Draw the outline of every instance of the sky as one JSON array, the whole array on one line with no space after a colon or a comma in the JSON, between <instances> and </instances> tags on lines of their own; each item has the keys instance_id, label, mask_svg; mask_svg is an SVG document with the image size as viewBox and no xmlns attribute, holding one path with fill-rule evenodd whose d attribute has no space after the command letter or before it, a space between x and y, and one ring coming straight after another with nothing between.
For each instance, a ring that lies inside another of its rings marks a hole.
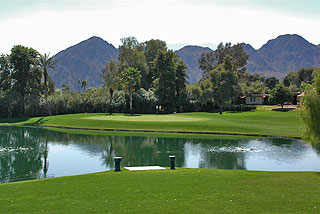
<instances>
[{"instance_id":1,"label":"sky","mask_svg":"<svg viewBox=\"0 0 320 214\"><path fill-rule=\"evenodd\" d=\"M244 42L250 44L257 50L269 40L284 34L296 34L300 35L313 44L320 45L320 0L0 0L0 53L9 54L11 49L14 45L22 45L36 49L41 53L49 53L54 54L93 36L98 36L117 47L121 44L120 39L124 37L133 36L142 42L152 39L160 39L165 41L173 47L177 44L191 44L195 45L206 44L218 44L222 42L230 42L234 44Z\"/></svg>"}]
</instances>

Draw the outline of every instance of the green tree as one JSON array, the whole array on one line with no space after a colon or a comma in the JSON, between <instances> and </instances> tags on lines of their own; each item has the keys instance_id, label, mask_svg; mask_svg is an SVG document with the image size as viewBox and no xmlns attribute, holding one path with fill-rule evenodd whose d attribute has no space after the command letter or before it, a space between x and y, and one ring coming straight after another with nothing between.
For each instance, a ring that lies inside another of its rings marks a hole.
<instances>
[{"instance_id":1,"label":"green tree","mask_svg":"<svg viewBox=\"0 0 320 214\"><path fill-rule=\"evenodd\" d=\"M156 58L159 50L167 51L167 47L166 42L160 40L156 40L152 39L141 44L141 49L143 52L144 53L148 68L148 72L145 77L143 77L144 82L147 87L148 88L152 87L152 84L156 76L154 72L154 61Z\"/></svg>"},{"instance_id":2,"label":"green tree","mask_svg":"<svg viewBox=\"0 0 320 214\"><path fill-rule=\"evenodd\" d=\"M56 84L49 75L48 78L48 87L49 91L48 89L48 94L51 95L55 93L56 88Z\"/></svg>"},{"instance_id":3,"label":"green tree","mask_svg":"<svg viewBox=\"0 0 320 214\"><path fill-rule=\"evenodd\" d=\"M141 46L138 41L135 37L129 37L125 38L120 39L122 43L119 47L119 52L118 59L119 63L118 68L120 73L124 71L126 69L130 67L135 68L140 71L141 75L141 80L136 86L136 88L145 88L147 91L149 87L147 78L149 70L147 64L144 53L143 52Z\"/></svg>"},{"instance_id":4,"label":"green tree","mask_svg":"<svg viewBox=\"0 0 320 214\"><path fill-rule=\"evenodd\" d=\"M152 63L155 59L157 55L159 50L167 51L167 45L165 41L160 40L156 40L152 39L152 40L147 41L142 44L142 50L144 53L146 61L150 69L152 67Z\"/></svg>"},{"instance_id":5,"label":"green tree","mask_svg":"<svg viewBox=\"0 0 320 214\"><path fill-rule=\"evenodd\" d=\"M255 82L241 83L240 82L241 93L242 95L246 95L246 96L254 94L262 94L266 93L267 89L267 88L264 82L256 81Z\"/></svg>"},{"instance_id":6,"label":"green tree","mask_svg":"<svg viewBox=\"0 0 320 214\"><path fill-rule=\"evenodd\" d=\"M319 143L320 141L320 69L318 69L313 72L313 83L312 85L307 83L303 84L304 90L304 94L303 103L301 107L300 115L302 119L306 126L305 125L305 130L304 134L305 138L312 142Z\"/></svg>"},{"instance_id":7,"label":"green tree","mask_svg":"<svg viewBox=\"0 0 320 214\"><path fill-rule=\"evenodd\" d=\"M79 86L79 95L81 92L81 79L78 79L77 82Z\"/></svg>"},{"instance_id":8,"label":"green tree","mask_svg":"<svg viewBox=\"0 0 320 214\"><path fill-rule=\"evenodd\" d=\"M168 50L165 48L159 48L156 56L152 64L153 78L154 82L155 94L157 98L158 102L158 107L162 106L161 107L165 112L170 113L177 111L183 111L183 107L186 103L187 99L186 84L186 77L187 79L186 70L186 66L172 50Z\"/></svg>"},{"instance_id":9,"label":"green tree","mask_svg":"<svg viewBox=\"0 0 320 214\"><path fill-rule=\"evenodd\" d=\"M106 64L105 69L104 67L101 71L102 73L100 76L103 82L102 83L105 87L109 87L110 88L114 91L115 90L121 90L122 86L120 85L122 84L121 79L121 72L119 71L117 63L114 61L112 60Z\"/></svg>"},{"instance_id":10,"label":"green tree","mask_svg":"<svg viewBox=\"0 0 320 214\"><path fill-rule=\"evenodd\" d=\"M102 78L104 87L108 87L109 89L110 98L108 106L106 111L109 111L109 113L112 113L112 108L113 94L115 90L120 90L121 88L121 73L119 73L118 66L115 61L111 60L113 61L108 62L103 70L101 70L102 74L99 76Z\"/></svg>"},{"instance_id":11,"label":"green tree","mask_svg":"<svg viewBox=\"0 0 320 214\"><path fill-rule=\"evenodd\" d=\"M26 108L27 94L29 97L40 98L42 72L38 69L37 60L38 52L31 48L29 48L19 45L12 47L10 58L10 63L13 69L12 74L12 89L20 94L22 98L21 103L21 114L26 115ZM34 102L34 100L31 101Z\"/></svg>"},{"instance_id":12,"label":"green tree","mask_svg":"<svg viewBox=\"0 0 320 214\"><path fill-rule=\"evenodd\" d=\"M159 51L154 63L155 76L155 94L158 100L158 105L164 108L165 112L170 113L174 112L175 108L176 96L176 81L175 66L176 68L175 59L176 55L173 51L169 50L170 51L159 50Z\"/></svg>"},{"instance_id":13,"label":"green tree","mask_svg":"<svg viewBox=\"0 0 320 214\"><path fill-rule=\"evenodd\" d=\"M69 85L65 84L64 82L61 86L62 90L61 92L64 94L68 94L70 92L70 88Z\"/></svg>"},{"instance_id":14,"label":"green tree","mask_svg":"<svg viewBox=\"0 0 320 214\"><path fill-rule=\"evenodd\" d=\"M297 72L289 72L286 76L283 81L283 83L286 87L295 86L298 88L300 88L301 83L300 78Z\"/></svg>"},{"instance_id":15,"label":"green tree","mask_svg":"<svg viewBox=\"0 0 320 214\"><path fill-rule=\"evenodd\" d=\"M3 92L7 92L11 89L12 81L11 77L12 69L12 68L9 61L9 57L5 55L1 54L0 57L0 90L5 91Z\"/></svg>"},{"instance_id":16,"label":"green tree","mask_svg":"<svg viewBox=\"0 0 320 214\"><path fill-rule=\"evenodd\" d=\"M231 58L232 63L234 71L238 71L243 74L244 73L246 69L245 67L249 56L244 52L241 44L237 44L232 46L231 43L225 43L227 44L220 43L217 48L215 52L211 52L203 53L202 54L198 61L199 62L199 66L204 72L204 78L208 77L210 71L218 67L224 63L225 63L225 59L227 56Z\"/></svg>"},{"instance_id":17,"label":"green tree","mask_svg":"<svg viewBox=\"0 0 320 214\"><path fill-rule=\"evenodd\" d=\"M272 89L270 94L269 98L268 98L271 103L277 104L281 104L282 109L285 102L288 102L292 100L292 95L288 87L286 87L282 84L278 84L274 89Z\"/></svg>"},{"instance_id":18,"label":"green tree","mask_svg":"<svg viewBox=\"0 0 320 214\"><path fill-rule=\"evenodd\" d=\"M206 92L209 99L211 98L211 101L216 103L218 105L219 109L219 113L222 114L223 109L225 105L227 102L231 102L233 98L237 95L237 76L235 72L231 70L226 70L223 66L219 66L221 67L216 68L209 73L209 84L208 82L209 88Z\"/></svg>"},{"instance_id":19,"label":"green tree","mask_svg":"<svg viewBox=\"0 0 320 214\"><path fill-rule=\"evenodd\" d=\"M85 80L84 79L81 83L81 88L83 88L83 92L85 92L85 89L87 85L87 81Z\"/></svg>"},{"instance_id":20,"label":"green tree","mask_svg":"<svg viewBox=\"0 0 320 214\"><path fill-rule=\"evenodd\" d=\"M314 70L317 70L314 68L303 68L298 71L298 75L300 82L311 83L313 79L313 74Z\"/></svg>"},{"instance_id":21,"label":"green tree","mask_svg":"<svg viewBox=\"0 0 320 214\"><path fill-rule=\"evenodd\" d=\"M128 88L129 92L130 106L130 111L131 115L133 115L132 106L132 94L134 90L134 86L138 84L141 79L141 75L139 70L135 68L130 67L126 69L121 73L122 75L122 77L121 77L124 87Z\"/></svg>"},{"instance_id":22,"label":"green tree","mask_svg":"<svg viewBox=\"0 0 320 214\"><path fill-rule=\"evenodd\" d=\"M187 68L183 61L179 60L177 56L176 55L175 68L175 85L176 91L175 95L176 99L176 107L177 111L181 112L183 111L183 107L186 103L187 99L186 82L187 77L188 77L186 73Z\"/></svg>"},{"instance_id":23,"label":"green tree","mask_svg":"<svg viewBox=\"0 0 320 214\"><path fill-rule=\"evenodd\" d=\"M222 114L223 109L226 103L229 102L231 103L234 98L239 94L240 89L238 85L238 75L242 70L242 69L238 62L236 66L234 66L233 61L239 61L227 53L232 53L232 48L230 43L227 43L224 47L222 43L219 45L217 50L214 55L216 62L212 62L213 68L212 70L207 70L200 84L202 91L200 98L200 103L214 103L218 105L219 109L219 113ZM198 62L201 63L201 58ZM202 57L206 57L203 54ZM244 62L243 66L246 64Z\"/></svg>"},{"instance_id":24,"label":"green tree","mask_svg":"<svg viewBox=\"0 0 320 214\"><path fill-rule=\"evenodd\" d=\"M279 84L279 80L278 79L274 77L269 77L271 78L267 78L266 81L266 86L271 90L276 87L277 84Z\"/></svg>"},{"instance_id":25,"label":"green tree","mask_svg":"<svg viewBox=\"0 0 320 214\"><path fill-rule=\"evenodd\" d=\"M54 68L54 66L57 62L53 60L53 58L49 56L51 55L45 53L44 55L40 54L39 59L39 65L42 70L43 70L44 78L45 94L45 98L47 109L49 116L53 115L51 113L50 107L48 101L48 69L50 68Z\"/></svg>"}]
</instances>

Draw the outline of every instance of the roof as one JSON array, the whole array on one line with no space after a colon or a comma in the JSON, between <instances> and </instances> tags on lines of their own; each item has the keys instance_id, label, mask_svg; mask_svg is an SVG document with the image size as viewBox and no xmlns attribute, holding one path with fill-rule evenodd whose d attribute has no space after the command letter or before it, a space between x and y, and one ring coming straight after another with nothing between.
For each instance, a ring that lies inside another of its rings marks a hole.
<instances>
[{"instance_id":1,"label":"roof","mask_svg":"<svg viewBox=\"0 0 320 214\"><path fill-rule=\"evenodd\" d=\"M296 96L299 97L303 97L304 96L304 92L302 93Z\"/></svg>"},{"instance_id":2,"label":"roof","mask_svg":"<svg viewBox=\"0 0 320 214\"><path fill-rule=\"evenodd\" d=\"M250 94L252 95L247 95L247 97L264 97L267 95L263 94Z\"/></svg>"}]
</instances>

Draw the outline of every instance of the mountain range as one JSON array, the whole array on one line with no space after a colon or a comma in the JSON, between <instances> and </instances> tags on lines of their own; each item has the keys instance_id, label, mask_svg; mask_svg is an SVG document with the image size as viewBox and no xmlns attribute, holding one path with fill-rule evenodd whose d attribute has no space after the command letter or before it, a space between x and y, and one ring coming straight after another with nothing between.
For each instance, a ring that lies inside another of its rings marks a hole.
<instances>
[{"instance_id":1,"label":"mountain range","mask_svg":"<svg viewBox=\"0 0 320 214\"><path fill-rule=\"evenodd\" d=\"M250 73L257 73L263 76L268 77L274 76L278 78L283 79L289 71L296 71L304 67L320 67L320 45L316 46L316 45L310 43L302 37L294 34L295 35L284 35L280 36L275 39L270 40L258 50L254 50L251 45L247 44L242 44L244 51L249 54L249 58L248 62L247 69Z\"/></svg>"},{"instance_id":2,"label":"mountain range","mask_svg":"<svg viewBox=\"0 0 320 214\"><path fill-rule=\"evenodd\" d=\"M268 77L274 76L282 80L289 71L296 71L303 67L320 67L320 44L316 45L312 44L299 35L294 34L292 35L288 34L282 35L274 39L270 40L264 45L260 49L256 50L249 44L242 43L243 49L249 56L247 67L248 73L257 73L263 76ZM118 51L115 47L102 39L98 37L92 37L87 40L81 42L60 52L52 58L57 61L54 69L49 69L49 74L56 83L57 89L64 83L69 85L71 90L79 90L78 79L87 81L87 87L101 87L100 72L105 66L108 61L117 59ZM187 67L188 82L194 83L201 79L203 72L199 69L198 60L202 53L212 51L210 48L198 46L186 46L176 51L175 51L185 63Z\"/></svg>"},{"instance_id":3,"label":"mountain range","mask_svg":"<svg viewBox=\"0 0 320 214\"><path fill-rule=\"evenodd\" d=\"M81 81L86 80L87 84L87 87L96 87L101 86L101 71L105 66L108 61L117 59L118 55L118 50L112 45L108 43L102 39L98 37L92 37L87 40L83 41L78 44L68 48L60 52L53 57L53 60L58 61L54 67L55 68L48 71L49 74L55 82L57 88L60 88L63 83L69 85L70 89L74 91L79 90L79 86L78 82L79 78Z\"/></svg>"}]
</instances>

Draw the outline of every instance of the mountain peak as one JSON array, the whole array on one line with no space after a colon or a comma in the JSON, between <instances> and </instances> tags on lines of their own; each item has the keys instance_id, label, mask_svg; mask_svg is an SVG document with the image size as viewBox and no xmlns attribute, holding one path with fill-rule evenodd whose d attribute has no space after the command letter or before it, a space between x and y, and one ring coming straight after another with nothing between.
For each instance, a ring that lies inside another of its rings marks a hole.
<instances>
[{"instance_id":1,"label":"mountain peak","mask_svg":"<svg viewBox=\"0 0 320 214\"><path fill-rule=\"evenodd\" d=\"M202 72L199 68L199 65L198 60L200 57L202 53L206 53L212 51L211 48L192 45L188 45L174 52L179 55L181 60L187 65L187 72L186 72L189 78L188 80L190 83L194 83L201 79L202 77Z\"/></svg>"},{"instance_id":2,"label":"mountain peak","mask_svg":"<svg viewBox=\"0 0 320 214\"><path fill-rule=\"evenodd\" d=\"M270 49L268 48L274 49L272 48L278 47L295 48L304 47L308 46L308 48L311 48L316 46L310 43L305 39L301 36L296 34L284 34L286 35L281 35L274 39L269 40L266 44L262 46L259 50L264 51L262 50L266 48Z\"/></svg>"},{"instance_id":3,"label":"mountain peak","mask_svg":"<svg viewBox=\"0 0 320 214\"><path fill-rule=\"evenodd\" d=\"M85 44L90 43L88 44L96 43L100 45L105 45L114 47L114 46L101 38L96 36L94 36L90 37L90 38L79 43L78 42L79 46L81 44Z\"/></svg>"},{"instance_id":4,"label":"mountain peak","mask_svg":"<svg viewBox=\"0 0 320 214\"><path fill-rule=\"evenodd\" d=\"M245 52L251 51L250 52L252 51L256 51L250 44L244 43L242 43L240 44Z\"/></svg>"},{"instance_id":5,"label":"mountain peak","mask_svg":"<svg viewBox=\"0 0 320 214\"><path fill-rule=\"evenodd\" d=\"M94 36L90 38L70 47L65 50L60 52L52 58L57 61L54 69L49 69L49 74L56 83L56 87L60 87L62 83L69 85L71 90L80 90L77 82L78 79L87 81L87 87L97 87L101 86L100 72L104 67L108 61L116 59L118 55L118 51L115 47L99 37Z\"/></svg>"},{"instance_id":6,"label":"mountain peak","mask_svg":"<svg viewBox=\"0 0 320 214\"><path fill-rule=\"evenodd\" d=\"M316 46L310 43L301 36L296 34L284 34L286 35L281 35L274 39L270 40L258 50L253 52L251 48L250 50L244 48L245 51L250 55L248 63L247 70L253 73L258 73L268 77L273 75L279 78L283 78L289 71L297 71L303 67L310 67L319 66L320 60L319 53L318 55L319 50Z\"/></svg>"},{"instance_id":7,"label":"mountain peak","mask_svg":"<svg viewBox=\"0 0 320 214\"><path fill-rule=\"evenodd\" d=\"M202 51L200 52L207 51L212 51L210 48L206 47L199 46L195 45L188 45L186 46L185 46L182 48L176 51L177 52L185 50L196 51Z\"/></svg>"}]
</instances>

